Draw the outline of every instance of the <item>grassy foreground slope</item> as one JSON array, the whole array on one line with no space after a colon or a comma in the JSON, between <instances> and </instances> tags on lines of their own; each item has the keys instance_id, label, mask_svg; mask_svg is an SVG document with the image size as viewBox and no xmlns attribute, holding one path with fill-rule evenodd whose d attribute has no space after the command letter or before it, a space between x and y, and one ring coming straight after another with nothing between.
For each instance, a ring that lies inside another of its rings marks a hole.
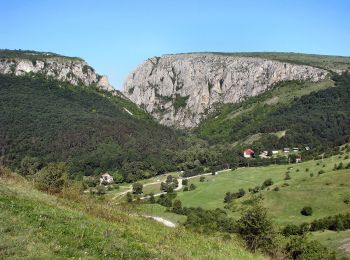
<instances>
[{"instance_id":1,"label":"grassy foreground slope","mask_svg":"<svg viewBox=\"0 0 350 260\"><path fill-rule=\"evenodd\" d=\"M48 259L57 258L107 258L130 259L251 259L262 259L263 257L251 254L244 250L239 241L233 240L225 241L219 236L205 236L186 230L182 227L174 229L165 227L156 222L139 217L129 216L102 203L88 199L84 201L70 201L65 198L59 198L42 193L33 189L32 186L16 175L9 174L2 170L0 177L0 258L44 258Z\"/></svg>"}]
</instances>

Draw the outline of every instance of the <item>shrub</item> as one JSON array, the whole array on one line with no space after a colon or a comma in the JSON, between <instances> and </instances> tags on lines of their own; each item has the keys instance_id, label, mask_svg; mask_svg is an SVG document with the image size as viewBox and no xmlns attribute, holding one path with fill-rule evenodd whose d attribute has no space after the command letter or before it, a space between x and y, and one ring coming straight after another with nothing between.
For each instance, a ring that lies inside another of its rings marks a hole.
<instances>
[{"instance_id":1,"label":"shrub","mask_svg":"<svg viewBox=\"0 0 350 260\"><path fill-rule=\"evenodd\" d=\"M310 177L313 177L315 175L312 173L310 173Z\"/></svg>"},{"instance_id":2,"label":"shrub","mask_svg":"<svg viewBox=\"0 0 350 260\"><path fill-rule=\"evenodd\" d=\"M59 193L67 183L68 170L66 164L64 163L50 163L45 167L38 172L35 177L35 181L36 187L40 190L51 193Z\"/></svg>"},{"instance_id":3,"label":"shrub","mask_svg":"<svg viewBox=\"0 0 350 260\"><path fill-rule=\"evenodd\" d=\"M126 198L127 202L131 203L133 201L133 197L131 193L132 192L128 192L126 195Z\"/></svg>"},{"instance_id":4,"label":"shrub","mask_svg":"<svg viewBox=\"0 0 350 260\"><path fill-rule=\"evenodd\" d=\"M309 168L306 168L305 171L308 172L309 172Z\"/></svg>"},{"instance_id":5,"label":"shrub","mask_svg":"<svg viewBox=\"0 0 350 260\"><path fill-rule=\"evenodd\" d=\"M205 177L203 176L200 177L200 182L204 182L205 181Z\"/></svg>"},{"instance_id":6,"label":"shrub","mask_svg":"<svg viewBox=\"0 0 350 260\"><path fill-rule=\"evenodd\" d=\"M301 169L296 169L296 172L299 172L300 170Z\"/></svg>"},{"instance_id":7,"label":"shrub","mask_svg":"<svg viewBox=\"0 0 350 260\"><path fill-rule=\"evenodd\" d=\"M180 200L175 200L173 204L173 206L172 211L177 214L182 214L182 204Z\"/></svg>"},{"instance_id":8,"label":"shrub","mask_svg":"<svg viewBox=\"0 0 350 260\"><path fill-rule=\"evenodd\" d=\"M184 191L189 191L188 187L186 185L183 190Z\"/></svg>"},{"instance_id":9,"label":"shrub","mask_svg":"<svg viewBox=\"0 0 350 260\"><path fill-rule=\"evenodd\" d=\"M165 196L163 193L162 195L160 195L158 200L157 203L165 207L170 207L172 206L172 202L170 197L169 196Z\"/></svg>"},{"instance_id":10,"label":"shrub","mask_svg":"<svg viewBox=\"0 0 350 260\"><path fill-rule=\"evenodd\" d=\"M288 255L288 259L331 259L332 255L332 253L324 246L317 241L310 241L304 236L293 236L288 242L286 247L286 251Z\"/></svg>"},{"instance_id":11,"label":"shrub","mask_svg":"<svg viewBox=\"0 0 350 260\"><path fill-rule=\"evenodd\" d=\"M275 243L276 233L272 223L270 219L267 215L267 210L260 205L259 203L255 203L251 208L247 209L237 223L238 223L238 233L243 239L246 243L248 248L254 252L260 249L265 252L269 252L273 248Z\"/></svg>"},{"instance_id":12,"label":"shrub","mask_svg":"<svg viewBox=\"0 0 350 260\"><path fill-rule=\"evenodd\" d=\"M288 171L285 175L284 181L285 180L290 180L291 178L290 174L289 173Z\"/></svg>"},{"instance_id":13,"label":"shrub","mask_svg":"<svg viewBox=\"0 0 350 260\"><path fill-rule=\"evenodd\" d=\"M277 186L272 190L277 191L279 191L279 187Z\"/></svg>"},{"instance_id":14,"label":"shrub","mask_svg":"<svg viewBox=\"0 0 350 260\"><path fill-rule=\"evenodd\" d=\"M192 183L189 188L189 190L195 190L196 189L196 185Z\"/></svg>"},{"instance_id":15,"label":"shrub","mask_svg":"<svg viewBox=\"0 0 350 260\"><path fill-rule=\"evenodd\" d=\"M105 186L103 185L98 185L96 189L96 194L98 195L102 195L106 194L106 190L107 191Z\"/></svg>"},{"instance_id":16,"label":"shrub","mask_svg":"<svg viewBox=\"0 0 350 260\"><path fill-rule=\"evenodd\" d=\"M21 161L20 165L19 172L22 176L31 175L35 174L38 170L40 166L40 164L39 159L35 157L25 156Z\"/></svg>"},{"instance_id":17,"label":"shrub","mask_svg":"<svg viewBox=\"0 0 350 260\"><path fill-rule=\"evenodd\" d=\"M302 209L300 213L305 216L311 216L313 212L312 208L309 206L307 206L303 208Z\"/></svg>"},{"instance_id":18,"label":"shrub","mask_svg":"<svg viewBox=\"0 0 350 260\"><path fill-rule=\"evenodd\" d=\"M324 170L320 170L318 173L318 175L324 174L326 172Z\"/></svg>"},{"instance_id":19,"label":"shrub","mask_svg":"<svg viewBox=\"0 0 350 260\"><path fill-rule=\"evenodd\" d=\"M187 184L188 186L188 179L183 179L182 181L182 185L186 186Z\"/></svg>"},{"instance_id":20,"label":"shrub","mask_svg":"<svg viewBox=\"0 0 350 260\"><path fill-rule=\"evenodd\" d=\"M261 189L264 189L269 186L273 185L273 182L271 178L267 179L263 182L263 183L261 187Z\"/></svg>"},{"instance_id":21,"label":"shrub","mask_svg":"<svg viewBox=\"0 0 350 260\"><path fill-rule=\"evenodd\" d=\"M156 203L156 201L153 193L151 193L149 198L149 202L152 204Z\"/></svg>"},{"instance_id":22,"label":"shrub","mask_svg":"<svg viewBox=\"0 0 350 260\"><path fill-rule=\"evenodd\" d=\"M134 195L135 194L142 194L143 190L143 185L140 183L137 182L132 185Z\"/></svg>"}]
</instances>

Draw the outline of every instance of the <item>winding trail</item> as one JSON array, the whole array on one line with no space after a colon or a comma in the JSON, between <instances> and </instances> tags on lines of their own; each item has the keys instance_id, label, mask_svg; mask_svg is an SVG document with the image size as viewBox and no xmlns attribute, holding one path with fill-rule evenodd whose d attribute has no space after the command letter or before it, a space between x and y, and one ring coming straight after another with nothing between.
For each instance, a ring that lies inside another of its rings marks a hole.
<instances>
[{"instance_id":1,"label":"winding trail","mask_svg":"<svg viewBox=\"0 0 350 260\"><path fill-rule=\"evenodd\" d=\"M206 173L202 174L183 178L180 177L176 180L178 180L178 187L174 189L174 191L178 191L182 189L183 185L182 184L182 180L187 179L191 179L199 177L204 176L212 175L212 173ZM130 185L128 190L122 192L113 197L112 199L115 199L120 197L128 193L128 192L132 192L132 185ZM147 186L161 183L161 181L158 181L154 182L143 184L143 188ZM221 170L216 172L215 175L217 175L224 172L231 171L231 169L224 169L226 170ZM161 192L154 194L154 197L156 197L167 193L165 192ZM149 196L144 196L139 199L143 200L147 198L149 198ZM159 175L159 177L170 174L168 173L161 175Z\"/></svg>"}]
</instances>

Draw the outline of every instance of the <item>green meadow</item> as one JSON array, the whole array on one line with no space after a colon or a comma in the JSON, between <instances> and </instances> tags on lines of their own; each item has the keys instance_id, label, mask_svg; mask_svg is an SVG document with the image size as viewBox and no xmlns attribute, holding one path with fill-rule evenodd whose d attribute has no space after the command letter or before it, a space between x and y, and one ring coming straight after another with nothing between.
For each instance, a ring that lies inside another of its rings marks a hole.
<instances>
[{"instance_id":1,"label":"green meadow","mask_svg":"<svg viewBox=\"0 0 350 260\"><path fill-rule=\"evenodd\" d=\"M87 196L81 196L79 192L65 191L58 197L49 195L38 191L28 182L14 174L9 174L0 169L0 259L19 259L23 258L36 259L66 259L70 258L87 259L264 259L259 255L250 253L244 249L242 241L234 236L229 240L224 240L219 234L205 235L192 232L180 226L176 228L168 228L157 222L128 213L128 208L122 210L103 198L99 199Z\"/></svg>"},{"instance_id":2,"label":"green meadow","mask_svg":"<svg viewBox=\"0 0 350 260\"><path fill-rule=\"evenodd\" d=\"M344 203L345 199L350 198L350 169L346 169L334 171L334 165L341 162L345 165L350 162L350 159L343 159L347 156L343 154L340 158L336 156L322 160L313 160L298 164L282 165L273 165L266 167L259 167L241 168L214 176L206 176L204 182L199 182L199 177L189 180L189 184L194 183L197 187L194 191L179 192L177 198L181 200L184 206L191 207L200 207L208 209L223 208L226 204L223 202L226 192L237 192L242 187L246 192L245 196L233 201L234 207L227 212L234 216L239 216L240 209L250 197L247 190L261 185L267 179L271 178L274 184L259 193L264 196L263 203L268 209L275 222L280 225L284 225L290 223L299 224L330 215L341 213L350 212L350 205ZM314 213L312 216L306 217L301 215L300 210L305 206L312 206ZM289 172L291 180L285 180L286 172ZM277 191L273 190L276 186L280 189ZM319 175L320 170L325 172Z\"/></svg>"}]
</instances>

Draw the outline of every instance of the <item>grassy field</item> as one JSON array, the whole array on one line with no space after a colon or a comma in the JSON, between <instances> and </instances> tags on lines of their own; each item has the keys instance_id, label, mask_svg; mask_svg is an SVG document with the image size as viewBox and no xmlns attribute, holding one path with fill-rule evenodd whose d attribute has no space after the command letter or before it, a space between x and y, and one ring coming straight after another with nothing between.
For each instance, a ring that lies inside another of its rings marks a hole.
<instances>
[{"instance_id":1,"label":"grassy field","mask_svg":"<svg viewBox=\"0 0 350 260\"><path fill-rule=\"evenodd\" d=\"M346 230L348 231L340 231L336 232L334 231L330 231L316 232L312 233L312 237L331 249L336 250L337 256L338 258L345 257L350 255L350 230Z\"/></svg>"},{"instance_id":2,"label":"grassy field","mask_svg":"<svg viewBox=\"0 0 350 260\"><path fill-rule=\"evenodd\" d=\"M223 202L226 191L236 192L242 187L248 194L248 189L262 184L266 179L271 178L275 184L260 192L263 196L263 203L275 223L282 228L287 224L299 224L332 215L350 212L350 204L343 203L345 199L350 199L350 169L334 170L334 165L343 162L344 166L350 163L349 152L344 154L318 160L313 160L297 164L283 165L272 165L265 167L258 167L240 168L236 170L213 175L206 176L204 182L200 182L199 177L189 179L189 186L192 182L198 187L192 191L179 191L176 198L181 200L183 206L190 207L201 207L207 209L223 208L227 204ZM339 248L350 242L346 240L350 235L349 231L341 232L328 232L313 232L312 237L321 242L333 250L336 250L339 257L344 255L344 248ZM174 214L166 211L165 207L155 204L137 206L139 211L163 217L179 223L184 222L186 218L180 218ZM226 209L229 215L238 219L241 211L252 196L247 194L243 197L234 201L231 209ZM310 206L314 209L312 216L303 216L300 212L304 206ZM285 180L287 170L291 179ZM279 187L279 191L274 191L275 187ZM325 172L321 174L317 174L321 171Z\"/></svg>"},{"instance_id":3,"label":"grassy field","mask_svg":"<svg viewBox=\"0 0 350 260\"><path fill-rule=\"evenodd\" d=\"M240 240L234 238L229 241L224 241L221 236L217 235L208 236L190 232L182 227L174 229L168 228L154 221L139 217L127 215L127 210L122 211L106 201L101 201L87 197L73 200L67 200L67 196L62 198L48 195L35 190L32 186L20 178L11 174L10 176L0 176L0 259L30 258L35 259L50 259L57 258L62 259L73 258L96 259L106 258L125 259L263 259L258 255L252 255L243 248Z\"/></svg>"},{"instance_id":4,"label":"grassy field","mask_svg":"<svg viewBox=\"0 0 350 260\"><path fill-rule=\"evenodd\" d=\"M350 169L346 169L337 171L333 171L334 164L342 162L346 164L350 162L350 159L343 159L347 155L342 155L341 158L336 157L315 161L308 161L300 164L282 165L273 165L266 167L260 167L240 168L234 171L220 174L216 176L207 176L205 182L200 182L198 178L191 179L189 183L195 183L197 189L193 191L183 192L178 193L177 198L181 200L184 206L202 207L208 209L221 208L225 205L223 201L226 192L237 192L241 187L247 192L249 188L253 188L263 183L265 179L272 178L274 185L260 193L264 196L263 204L269 209L269 213L277 224L282 225L293 223L298 224L326 216L344 212L350 212L350 206L343 202L345 198L350 198ZM235 201L236 206L234 211L228 211L233 216L239 216L240 208L249 197L249 194L242 198ZM305 206L312 206L314 210L314 214L309 217L302 216L299 211ZM290 172L291 180L284 179L287 171ZM321 170L326 172L324 174L318 175ZM272 190L277 186L279 187L279 191ZM289 185L284 187L285 182ZM313 173L313 177L309 176Z\"/></svg>"}]
</instances>

